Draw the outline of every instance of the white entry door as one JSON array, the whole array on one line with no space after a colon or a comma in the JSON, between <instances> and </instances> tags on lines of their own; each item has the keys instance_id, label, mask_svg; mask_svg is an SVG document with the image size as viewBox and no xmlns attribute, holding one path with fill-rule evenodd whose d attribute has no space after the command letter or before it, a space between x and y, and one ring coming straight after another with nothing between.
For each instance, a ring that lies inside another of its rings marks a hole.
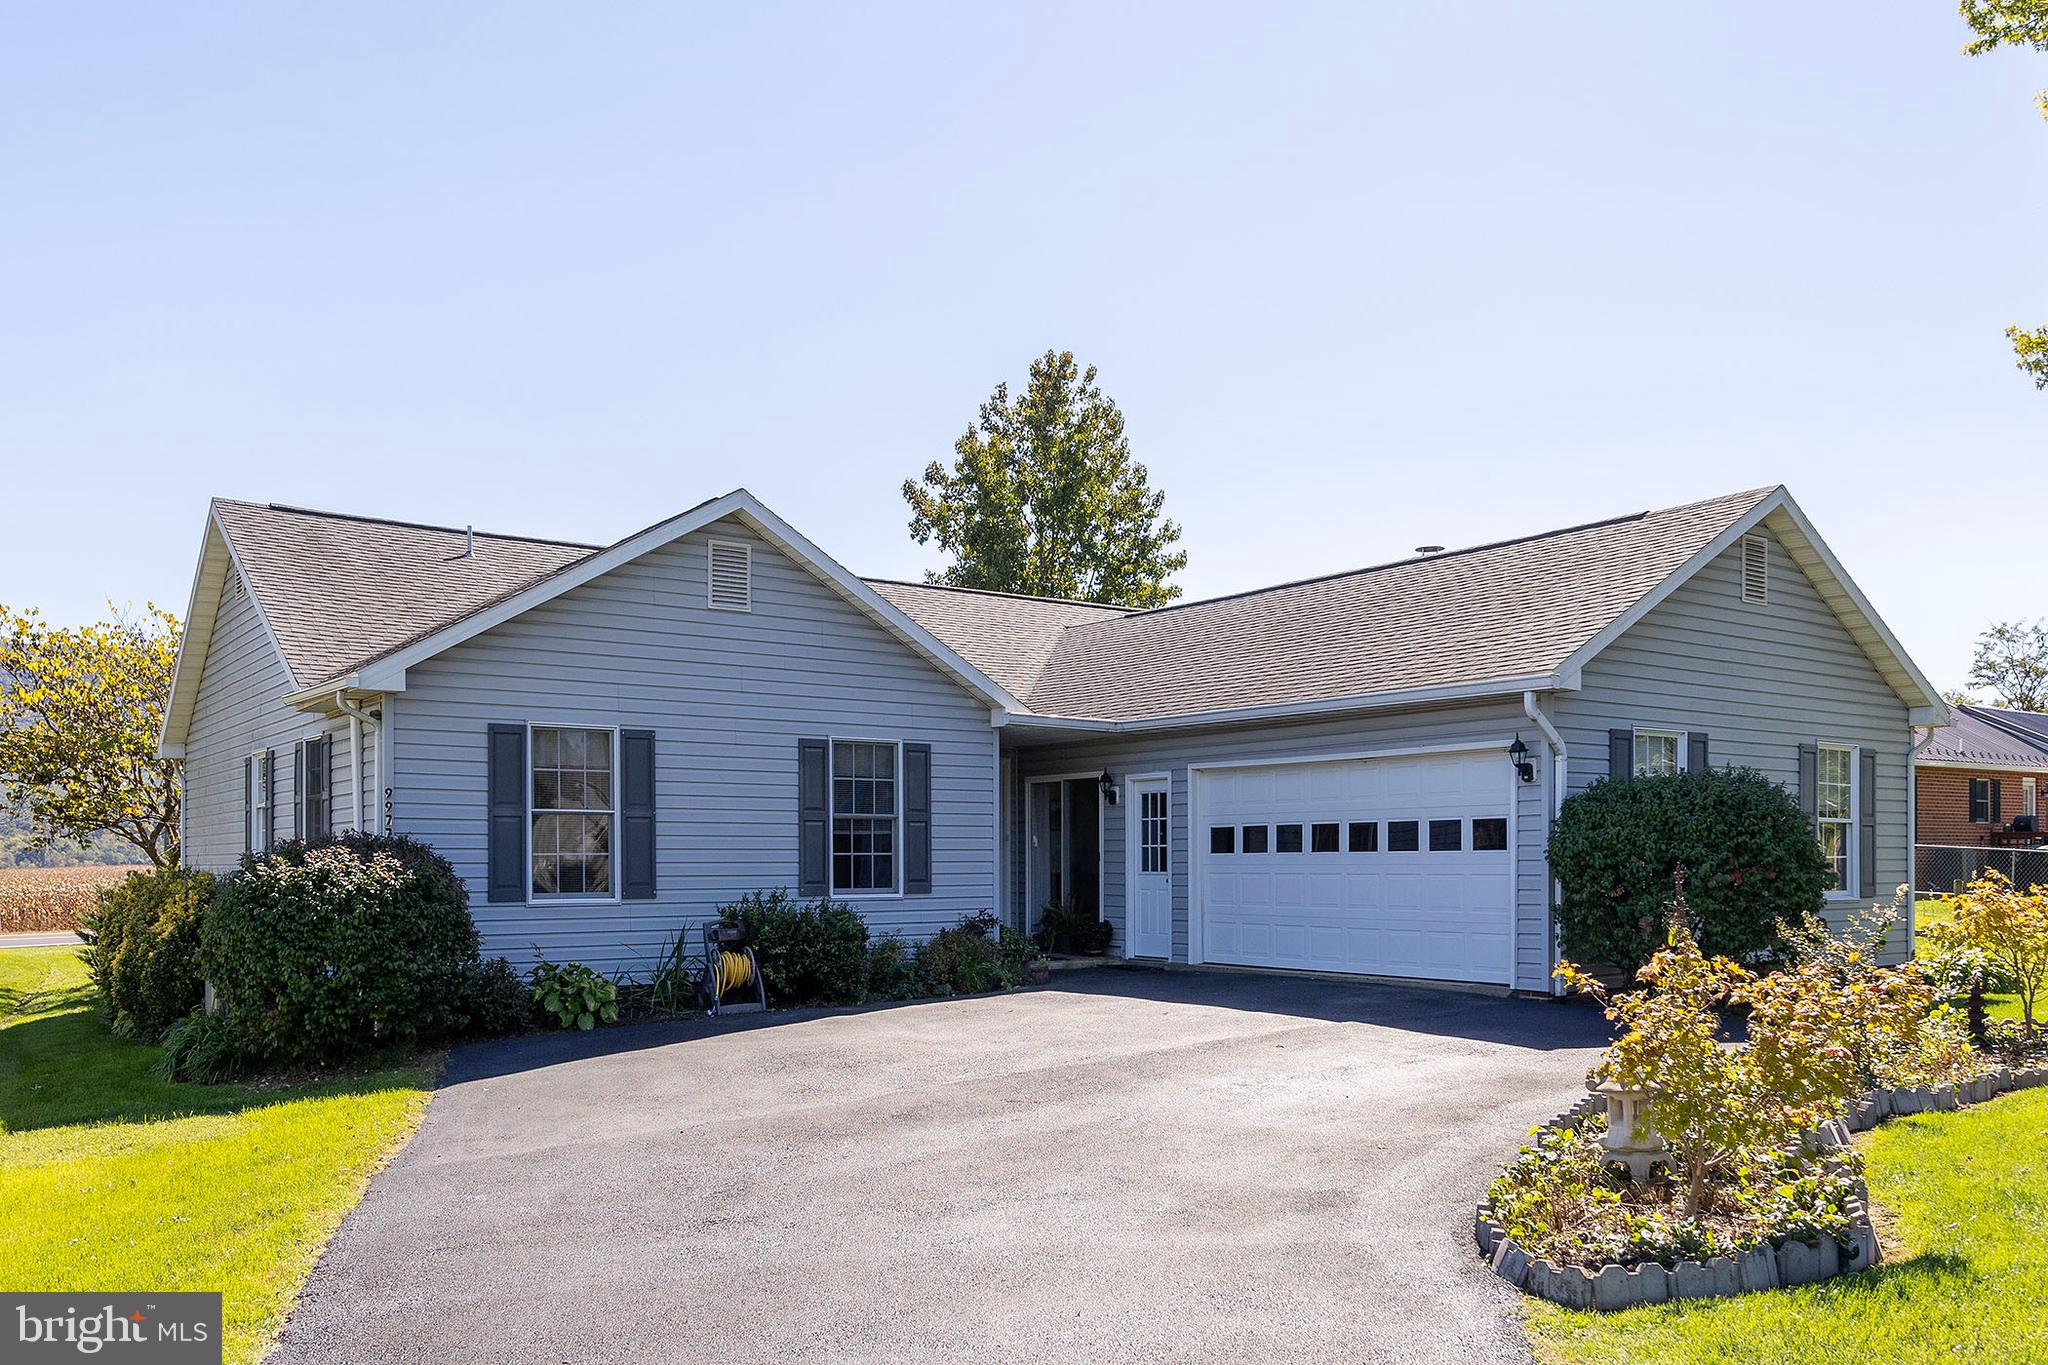
<instances>
[{"instance_id":1,"label":"white entry door","mask_svg":"<svg viewBox=\"0 0 2048 1365\"><path fill-rule=\"evenodd\" d=\"M1198 851L1193 859L1206 962L1507 984L1511 980L1514 914L1510 770L1495 751L1251 767L1200 773Z\"/></svg>"},{"instance_id":2,"label":"white entry door","mask_svg":"<svg viewBox=\"0 0 2048 1365\"><path fill-rule=\"evenodd\" d=\"M1169 814L1168 787L1165 779L1138 779L1131 783L1131 804L1127 821L1127 957L1170 958L1172 943L1172 891L1169 864Z\"/></svg>"}]
</instances>

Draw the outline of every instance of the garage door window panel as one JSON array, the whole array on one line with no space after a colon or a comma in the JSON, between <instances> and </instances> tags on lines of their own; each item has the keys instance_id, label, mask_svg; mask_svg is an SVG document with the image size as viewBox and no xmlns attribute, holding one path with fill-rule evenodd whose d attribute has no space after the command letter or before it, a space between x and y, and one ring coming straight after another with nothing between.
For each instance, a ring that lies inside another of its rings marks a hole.
<instances>
[{"instance_id":1,"label":"garage door window panel","mask_svg":"<svg viewBox=\"0 0 2048 1365\"><path fill-rule=\"evenodd\" d=\"M1350 822L1348 834L1349 851L1353 853L1378 852L1379 847L1379 827L1377 822L1365 821Z\"/></svg>"},{"instance_id":2,"label":"garage door window panel","mask_svg":"<svg viewBox=\"0 0 2048 1365\"><path fill-rule=\"evenodd\" d=\"M1419 822L1412 820L1388 821L1387 830L1387 846L1389 852L1414 852L1419 850Z\"/></svg>"},{"instance_id":3,"label":"garage door window panel","mask_svg":"<svg viewBox=\"0 0 2048 1365\"><path fill-rule=\"evenodd\" d=\"M1462 821L1454 819L1444 820L1430 820L1429 825L1429 848L1431 852L1451 852L1460 851L1462 847Z\"/></svg>"},{"instance_id":4,"label":"garage door window panel","mask_svg":"<svg viewBox=\"0 0 2048 1365\"><path fill-rule=\"evenodd\" d=\"M1228 825L1212 826L1210 833L1210 853L1215 854L1230 854L1235 852L1236 827Z\"/></svg>"},{"instance_id":5,"label":"garage door window panel","mask_svg":"<svg viewBox=\"0 0 2048 1365\"><path fill-rule=\"evenodd\" d=\"M1268 842L1269 834L1268 827L1264 825L1245 825L1242 830L1242 849L1245 854L1264 854L1268 852Z\"/></svg>"},{"instance_id":6,"label":"garage door window panel","mask_svg":"<svg viewBox=\"0 0 2048 1365\"><path fill-rule=\"evenodd\" d=\"M1504 817L1474 818L1472 832L1472 851L1504 851L1507 847L1507 821Z\"/></svg>"},{"instance_id":7,"label":"garage door window panel","mask_svg":"<svg viewBox=\"0 0 2048 1365\"><path fill-rule=\"evenodd\" d=\"M1289 823L1276 826L1275 835L1275 848L1278 853L1287 854L1297 854L1303 851L1303 826L1297 823Z\"/></svg>"}]
</instances>

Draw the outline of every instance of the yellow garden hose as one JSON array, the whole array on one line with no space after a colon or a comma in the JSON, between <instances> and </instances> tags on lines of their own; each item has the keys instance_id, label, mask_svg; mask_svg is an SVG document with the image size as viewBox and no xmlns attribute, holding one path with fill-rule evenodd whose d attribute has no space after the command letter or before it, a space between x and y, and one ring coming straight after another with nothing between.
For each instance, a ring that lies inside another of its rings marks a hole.
<instances>
[{"instance_id":1,"label":"yellow garden hose","mask_svg":"<svg viewBox=\"0 0 2048 1365\"><path fill-rule=\"evenodd\" d=\"M749 954L728 950L719 950L714 970L714 998L722 998L727 992L750 983L753 975L752 959Z\"/></svg>"}]
</instances>

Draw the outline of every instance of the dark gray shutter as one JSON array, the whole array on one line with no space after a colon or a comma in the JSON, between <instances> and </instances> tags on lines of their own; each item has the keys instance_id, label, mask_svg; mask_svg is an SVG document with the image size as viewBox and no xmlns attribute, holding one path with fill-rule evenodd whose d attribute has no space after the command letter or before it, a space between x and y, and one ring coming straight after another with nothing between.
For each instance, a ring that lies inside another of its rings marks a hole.
<instances>
[{"instance_id":1,"label":"dark gray shutter","mask_svg":"<svg viewBox=\"0 0 2048 1365\"><path fill-rule=\"evenodd\" d=\"M1610 729L1609 734L1609 745L1610 779L1617 781L1630 779L1633 775L1634 759L1634 735L1631 729Z\"/></svg>"},{"instance_id":2,"label":"dark gray shutter","mask_svg":"<svg viewBox=\"0 0 2048 1365\"><path fill-rule=\"evenodd\" d=\"M1817 837L1817 744L1803 744L1798 747L1798 797L1801 811L1815 827Z\"/></svg>"},{"instance_id":3,"label":"dark gray shutter","mask_svg":"<svg viewBox=\"0 0 2048 1365\"><path fill-rule=\"evenodd\" d=\"M1859 896L1874 897L1877 891L1876 778L1877 764L1875 752L1867 747L1859 751L1859 793L1858 797L1859 823Z\"/></svg>"},{"instance_id":4,"label":"dark gray shutter","mask_svg":"<svg viewBox=\"0 0 2048 1365\"><path fill-rule=\"evenodd\" d=\"M309 811L304 837L310 840L328 838L332 833L331 795L332 735L321 735L308 745L308 754L311 765L309 773Z\"/></svg>"},{"instance_id":5,"label":"dark gray shutter","mask_svg":"<svg viewBox=\"0 0 2048 1365\"><path fill-rule=\"evenodd\" d=\"M1709 766L1709 735L1705 732L1693 731L1688 733L1688 749L1687 766L1689 771L1700 772L1706 771Z\"/></svg>"},{"instance_id":6,"label":"dark gray shutter","mask_svg":"<svg viewBox=\"0 0 2048 1365\"><path fill-rule=\"evenodd\" d=\"M905 894L930 894L932 887L931 834L931 747L923 744L905 744L903 748L903 797L905 848Z\"/></svg>"},{"instance_id":7,"label":"dark gray shutter","mask_svg":"<svg viewBox=\"0 0 2048 1365\"><path fill-rule=\"evenodd\" d=\"M629 900L652 900L656 894L656 859L655 732L647 730L628 730L621 733L621 802L622 824L620 847L622 898Z\"/></svg>"},{"instance_id":8,"label":"dark gray shutter","mask_svg":"<svg viewBox=\"0 0 2048 1365\"><path fill-rule=\"evenodd\" d=\"M1992 779L1991 784L1990 823L1995 827L2002 821L2002 779Z\"/></svg>"},{"instance_id":9,"label":"dark gray shutter","mask_svg":"<svg viewBox=\"0 0 2048 1365\"><path fill-rule=\"evenodd\" d=\"M264 757L265 797L264 846L265 852L276 846L276 803L275 758L274 750L265 750Z\"/></svg>"},{"instance_id":10,"label":"dark gray shutter","mask_svg":"<svg viewBox=\"0 0 2048 1365\"><path fill-rule=\"evenodd\" d=\"M525 811L526 787L526 731L523 725L493 724L488 727L487 770L487 900L492 903L519 902L526 900L527 880Z\"/></svg>"},{"instance_id":11,"label":"dark gray shutter","mask_svg":"<svg viewBox=\"0 0 2048 1365\"><path fill-rule=\"evenodd\" d=\"M244 854L254 852L253 830L254 826L254 781L255 757L245 757L244 770L244 802L242 823L244 838Z\"/></svg>"},{"instance_id":12,"label":"dark gray shutter","mask_svg":"<svg viewBox=\"0 0 2048 1365\"><path fill-rule=\"evenodd\" d=\"M309 839L308 831L307 806L308 784L307 775L309 754L314 742L302 739L295 744L293 789L294 807L294 825L296 836L302 841Z\"/></svg>"},{"instance_id":13,"label":"dark gray shutter","mask_svg":"<svg viewBox=\"0 0 2048 1365\"><path fill-rule=\"evenodd\" d=\"M820 896L827 894L829 886L829 840L830 836L828 758L826 741L807 739L799 742L799 799L798 822L799 844L799 895Z\"/></svg>"}]
</instances>

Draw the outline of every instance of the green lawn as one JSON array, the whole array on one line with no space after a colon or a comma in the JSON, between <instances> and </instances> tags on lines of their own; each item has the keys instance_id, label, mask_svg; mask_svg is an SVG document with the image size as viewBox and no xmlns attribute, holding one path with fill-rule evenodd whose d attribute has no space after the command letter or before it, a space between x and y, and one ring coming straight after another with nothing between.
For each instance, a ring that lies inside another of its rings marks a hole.
<instances>
[{"instance_id":1,"label":"green lawn","mask_svg":"<svg viewBox=\"0 0 2048 1365\"><path fill-rule=\"evenodd\" d=\"M1888 1261L1876 1269L1814 1286L1721 1300L1646 1308L1606 1315L1572 1312L1531 1300L1527 1331L1541 1361L1577 1365L1690 1365L1707 1362L1926 1361L2048 1361L2048 1244L2039 1233L2048 1217L2048 1089L2033 1089L1960 1112L1890 1120L1863 1140L1872 1200L1893 1214L1885 1230Z\"/></svg>"},{"instance_id":2,"label":"green lawn","mask_svg":"<svg viewBox=\"0 0 2048 1365\"><path fill-rule=\"evenodd\" d=\"M1934 924L1945 924L1953 919L1953 902L1943 898L1918 898L1915 903L1915 922L1916 932ZM2019 1020L2022 1016L2018 995L2012 994L1987 994L1985 1000L1987 1018Z\"/></svg>"},{"instance_id":3,"label":"green lawn","mask_svg":"<svg viewBox=\"0 0 2048 1365\"><path fill-rule=\"evenodd\" d=\"M7 1235L0 1239L0 1290L220 1290L224 1295L226 1360L251 1362L265 1351L321 1249L384 1156L410 1136L426 1105L432 1073L420 1065L306 1085L268 1087L186 1085L151 1078L158 1050L113 1039L98 1015L76 949L0 950L0 1201Z\"/></svg>"}]
</instances>

